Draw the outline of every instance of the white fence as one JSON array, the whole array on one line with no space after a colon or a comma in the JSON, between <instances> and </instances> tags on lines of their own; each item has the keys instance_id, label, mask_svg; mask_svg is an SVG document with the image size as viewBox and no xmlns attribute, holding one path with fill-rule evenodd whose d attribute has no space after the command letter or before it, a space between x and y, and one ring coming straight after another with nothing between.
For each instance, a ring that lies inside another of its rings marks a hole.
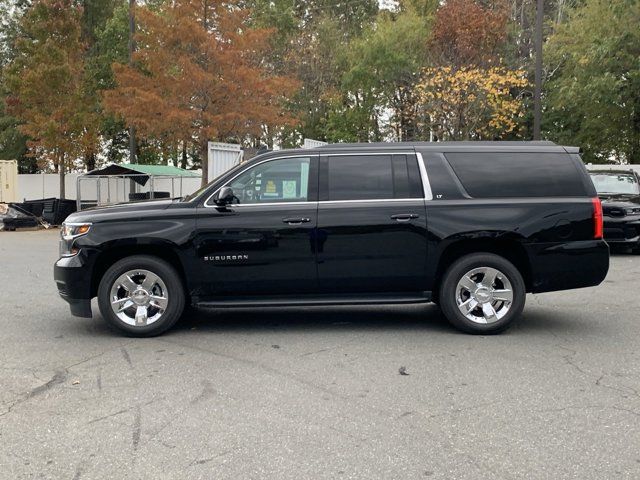
<instances>
[{"instance_id":1,"label":"white fence","mask_svg":"<svg viewBox=\"0 0 640 480\"><path fill-rule=\"evenodd\" d=\"M17 179L17 187L15 195L15 201L32 200L54 197L59 197L59 174L18 174ZM174 179L156 178L154 187L154 191L164 191L175 192L175 196L183 196L194 192L200 188L201 182L200 177L184 177L180 179ZM115 180L109 182L108 188L102 185L100 191L100 201L107 202L107 195L118 201L124 201L124 192L117 191L122 183ZM97 182L82 181L81 188L81 196L83 200L98 200ZM65 174L65 198L76 200L76 181L79 173ZM146 186L137 186L137 192L149 192L150 185L148 181ZM182 182L182 193L179 189Z\"/></svg>"},{"instance_id":2,"label":"white fence","mask_svg":"<svg viewBox=\"0 0 640 480\"><path fill-rule=\"evenodd\" d=\"M311 139L305 138L303 142L303 148L308 149L319 147L329 144L327 142Z\"/></svg>"},{"instance_id":3,"label":"white fence","mask_svg":"<svg viewBox=\"0 0 640 480\"><path fill-rule=\"evenodd\" d=\"M243 158L243 152L241 146L242 145L217 142L208 142L208 177L207 181L211 181L241 162Z\"/></svg>"}]
</instances>

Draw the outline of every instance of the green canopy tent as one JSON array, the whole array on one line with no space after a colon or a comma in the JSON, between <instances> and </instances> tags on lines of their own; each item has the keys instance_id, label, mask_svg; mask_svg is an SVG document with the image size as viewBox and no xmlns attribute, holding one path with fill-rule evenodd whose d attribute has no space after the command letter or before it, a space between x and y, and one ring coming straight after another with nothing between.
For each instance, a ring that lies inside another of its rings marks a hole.
<instances>
[{"instance_id":1,"label":"green canopy tent","mask_svg":"<svg viewBox=\"0 0 640 480\"><path fill-rule=\"evenodd\" d=\"M164 198L173 198L183 196L183 178L200 178L200 172L188 170L166 165L124 164L111 164L102 168L91 171L83 175L78 176L76 185L77 193L77 209L79 210L83 207L104 205L129 201ZM83 186L88 182L95 182L96 201L82 198Z\"/></svg>"}]
</instances>

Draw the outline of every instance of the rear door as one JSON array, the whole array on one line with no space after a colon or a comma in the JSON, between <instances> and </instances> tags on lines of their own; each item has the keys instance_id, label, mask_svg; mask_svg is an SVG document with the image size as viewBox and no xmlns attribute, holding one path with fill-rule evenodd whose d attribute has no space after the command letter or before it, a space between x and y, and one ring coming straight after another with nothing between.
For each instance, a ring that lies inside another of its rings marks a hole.
<instances>
[{"instance_id":1,"label":"rear door","mask_svg":"<svg viewBox=\"0 0 640 480\"><path fill-rule=\"evenodd\" d=\"M427 225L424 194L418 161L414 151L394 153L328 154L320 157L317 247L319 285L322 292L331 293L404 292L424 291L427 254Z\"/></svg>"}]
</instances>

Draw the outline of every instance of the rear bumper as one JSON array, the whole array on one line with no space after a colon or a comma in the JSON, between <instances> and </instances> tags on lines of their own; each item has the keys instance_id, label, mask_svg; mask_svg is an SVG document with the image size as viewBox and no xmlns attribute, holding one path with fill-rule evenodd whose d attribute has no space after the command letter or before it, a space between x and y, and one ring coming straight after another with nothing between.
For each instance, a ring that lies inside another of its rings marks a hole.
<instances>
[{"instance_id":1,"label":"rear bumper","mask_svg":"<svg viewBox=\"0 0 640 480\"><path fill-rule=\"evenodd\" d=\"M576 241L564 243L542 244L534 244L527 246L530 261L532 278L531 287L532 293L538 293L594 286L600 284L606 277L609 266L609 249L607 243L602 240L591 240L587 241Z\"/></svg>"},{"instance_id":2,"label":"rear bumper","mask_svg":"<svg viewBox=\"0 0 640 480\"><path fill-rule=\"evenodd\" d=\"M91 301L91 271L83 262L83 258L79 255L72 257L62 257L54 264L54 278L59 294L70 306L71 314L79 317L92 318Z\"/></svg>"}]
</instances>

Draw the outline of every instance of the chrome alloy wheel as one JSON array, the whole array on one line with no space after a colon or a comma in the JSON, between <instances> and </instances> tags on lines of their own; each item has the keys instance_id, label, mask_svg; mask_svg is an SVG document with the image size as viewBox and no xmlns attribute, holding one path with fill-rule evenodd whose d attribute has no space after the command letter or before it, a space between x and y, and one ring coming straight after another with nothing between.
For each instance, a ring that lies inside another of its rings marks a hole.
<instances>
[{"instance_id":1,"label":"chrome alloy wheel","mask_svg":"<svg viewBox=\"0 0 640 480\"><path fill-rule=\"evenodd\" d=\"M128 271L118 277L111 287L110 296L111 308L118 318L125 323L132 326L145 326L153 323L161 318L168 306L168 294L166 285L160 277L149 270L138 269Z\"/></svg>"},{"instance_id":2,"label":"chrome alloy wheel","mask_svg":"<svg viewBox=\"0 0 640 480\"><path fill-rule=\"evenodd\" d=\"M469 270L458 282L456 288L456 302L460 311L465 317L473 322L481 324L492 324L504 317L511 308L513 301L513 288L507 276L499 270L489 267L480 267Z\"/></svg>"}]
</instances>

